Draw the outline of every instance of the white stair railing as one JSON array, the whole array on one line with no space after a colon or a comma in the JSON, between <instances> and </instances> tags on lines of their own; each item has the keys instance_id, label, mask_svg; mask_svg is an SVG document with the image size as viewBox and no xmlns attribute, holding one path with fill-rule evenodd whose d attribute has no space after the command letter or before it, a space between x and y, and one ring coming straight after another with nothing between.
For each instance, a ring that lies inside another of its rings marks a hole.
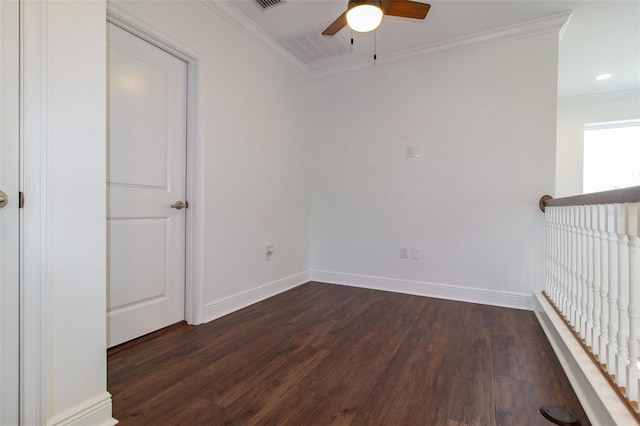
<instances>
[{"instance_id":1,"label":"white stair railing","mask_svg":"<svg viewBox=\"0 0 640 426\"><path fill-rule=\"evenodd\" d=\"M638 401L640 392L640 187L553 200L546 196L540 202L545 212L547 244L546 290L545 295L587 350L633 410L638 413Z\"/></svg>"}]
</instances>

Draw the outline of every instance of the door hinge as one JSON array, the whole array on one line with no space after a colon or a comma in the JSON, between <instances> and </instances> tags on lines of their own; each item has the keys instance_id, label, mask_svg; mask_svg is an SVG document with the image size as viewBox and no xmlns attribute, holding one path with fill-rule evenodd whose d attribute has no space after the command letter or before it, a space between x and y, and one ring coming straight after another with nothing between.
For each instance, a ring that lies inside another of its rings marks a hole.
<instances>
[{"instance_id":1,"label":"door hinge","mask_svg":"<svg viewBox=\"0 0 640 426\"><path fill-rule=\"evenodd\" d=\"M25 200L24 193L20 191L19 194L19 208L23 208L24 206Z\"/></svg>"}]
</instances>

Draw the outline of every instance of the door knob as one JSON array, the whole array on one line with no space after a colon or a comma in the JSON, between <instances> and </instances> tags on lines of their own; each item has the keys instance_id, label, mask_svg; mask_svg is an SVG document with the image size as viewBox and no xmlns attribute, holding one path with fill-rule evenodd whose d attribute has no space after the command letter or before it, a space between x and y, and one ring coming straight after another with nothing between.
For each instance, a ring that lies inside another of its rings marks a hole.
<instances>
[{"instance_id":1,"label":"door knob","mask_svg":"<svg viewBox=\"0 0 640 426\"><path fill-rule=\"evenodd\" d=\"M8 201L8 196L4 191L0 191L0 209L5 207L7 205Z\"/></svg>"},{"instance_id":2,"label":"door knob","mask_svg":"<svg viewBox=\"0 0 640 426\"><path fill-rule=\"evenodd\" d=\"M177 201L169 207L174 208L180 210L184 208L188 208L189 206L188 202Z\"/></svg>"}]
</instances>

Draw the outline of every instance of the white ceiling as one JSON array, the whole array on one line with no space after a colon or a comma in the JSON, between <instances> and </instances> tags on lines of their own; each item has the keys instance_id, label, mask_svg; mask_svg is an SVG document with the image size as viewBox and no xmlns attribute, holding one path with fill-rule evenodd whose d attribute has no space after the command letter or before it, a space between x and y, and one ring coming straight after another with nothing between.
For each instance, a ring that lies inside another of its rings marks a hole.
<instances>
[{"instance_id":1,"label":"white ceiling","mask_svg":"<svg viewBox=\"0 0 640 426\"><path fill-rule=\"evenodd\" d=\"M286 0L281 4L263 10L255 0L208 0L219 6L244 22L244 27L253 26L252 32L282 50L287 61L310 76L323 76L373 67L374 42L377 44L378 64L391 63L390 59L406 58L417 52L424 53L464 43L513 33L516 28L537 28L545 22L562 22L572 13L560 44L559 63L559 96L564 97L636 89L640 89L640 0L628 1L540 1L518 0L486 1L477 0L467 1L450 0L429 2L432 7L425 21L386 16L376 34L355 34L353 48L348 45L352 32L346 27L331 40L339 53L318 59L301 58L294 55L302 49L291 47L300 45L285 41L305 33L318 34L346 9L347 0ZM594 76L606 72L613 73L614 77L605 81L596 81Z\"/></svg>"}]
</instances>

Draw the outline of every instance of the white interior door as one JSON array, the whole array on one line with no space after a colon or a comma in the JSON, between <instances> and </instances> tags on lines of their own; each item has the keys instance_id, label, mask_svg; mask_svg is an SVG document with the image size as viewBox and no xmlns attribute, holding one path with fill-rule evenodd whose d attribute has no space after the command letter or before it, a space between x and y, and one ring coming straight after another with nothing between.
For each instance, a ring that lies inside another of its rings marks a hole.
<instances>
[{"instance_id":1,"label":"white interior door","mask_svg":"<svg viewBox=\"0 0 640 426\"><path fill-rule=\"evenodd\" d=\"M108 27L108 172L107 181L108 191L108 346L114 346L184 319L185 253L185 223L187 210L172 208L176 201L185 201L186 159L186 104L187 66L184 61L110 23Z\"/></svg>"},{"instance_id":2,"label":"white interior door","mask_svg":"<svg viewBox=\"0 0 640 426\"><path fill-rule=\"evenodd\" d=\"M0 173L0 195L7 203L0 201L0 206L4 205L0 210L0 425L13 425L19 423L19 237L19 123L19 22L18 1L2 0L0 4Z\"/></svg>"}]
</instances>

